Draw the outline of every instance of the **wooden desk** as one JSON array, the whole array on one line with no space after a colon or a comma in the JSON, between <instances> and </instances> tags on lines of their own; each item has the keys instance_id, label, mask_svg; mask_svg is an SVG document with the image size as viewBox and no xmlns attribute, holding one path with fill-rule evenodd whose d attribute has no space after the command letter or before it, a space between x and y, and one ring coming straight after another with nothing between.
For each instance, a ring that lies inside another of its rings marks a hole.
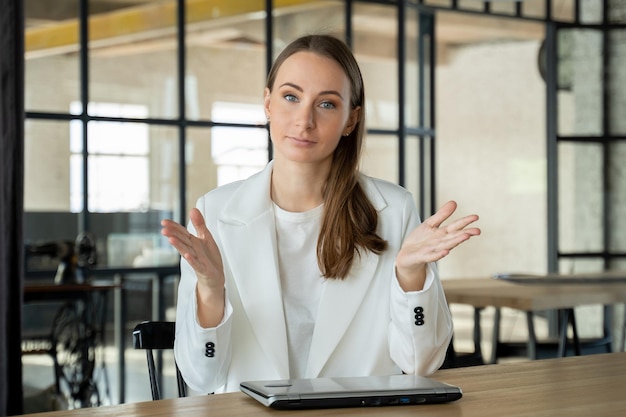
<instances>
[{"instance_id":1,"label":"wooden desk","mask_svg":"<svg viewBox=\"0 0 626 417\"><path fill-rule=\"evenodd\" d=\"M597 417L622 415L626 408L626 352L554 359L441 370L433 378L460 386L464 393L463 398L450 404L399 406L364 408L287 411L268 409L242 393L234 393L171 399L86 409L35 414L30 417L110 417L117 416L140 417L176 416L201 417L225 417L290 416L294 415L306 417L317 416L398 416L476 417L557 416L592 416Z\"/></svg>"},{"instance_id":2,"label":"wooden desk","mask_svg":"<svg viewBox=\"0 0 626 417\"><path fill-rule=\"evenodd\" d=\"M493 340L494 346L491 363L495 363L498 357L498 349L504 346L499 340L499 308L506 307L526 312L529 336L527 352L530 359L537 358L537 343L533 322L533 312L548 310L560 310L563 315L560 325L559 356L564 356L567 340L567 327L570 323L574 331L575 345L577 345L577 336L573 311L574 307L593 304L608 305L626 302L626 284L624 274L620 272L621 280L612 272L600 283L592 283L588 280L583 280L584 275L563 275L551 274L549 284L541 285L535 284L524 284L489 278L446 279L442 281L448 303L468 304L475 308L475 349L480 349L480 332L477 312L482 308L491 306L496 308L496 319ZM609 333L603 342L610 346L612 330L609 325L604 331ZM558 281L558 277L564 277L563 284ZM571 279L581 279L579 284ZM611 283L605 280L612 279Z\"/></svg>"}]
</instances>

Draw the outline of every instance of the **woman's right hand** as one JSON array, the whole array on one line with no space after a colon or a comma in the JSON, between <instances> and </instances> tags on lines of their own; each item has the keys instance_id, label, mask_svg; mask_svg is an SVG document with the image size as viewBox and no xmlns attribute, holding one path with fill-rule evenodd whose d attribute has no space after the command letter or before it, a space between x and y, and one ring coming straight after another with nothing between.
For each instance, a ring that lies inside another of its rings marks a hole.
<instances>
[{"instance_id":1,"label":"woman's right hand","mask_svg":"<svg viewBox=\"0 0 626 417\"><path fill-rule=\"evenodd\" d=\"M167 237L169 242L189 264L196 271L197 281L198 309L198 317L200 324L204 327L215 327L222 319L224 308L224 283L225 283L222 258L216 243L207 227L201 212L196 207L190 211L190 220L196 231L197 236L192 235L185 227L169 219L161 220L161 234Z\"/></svg>"}]
</instances>

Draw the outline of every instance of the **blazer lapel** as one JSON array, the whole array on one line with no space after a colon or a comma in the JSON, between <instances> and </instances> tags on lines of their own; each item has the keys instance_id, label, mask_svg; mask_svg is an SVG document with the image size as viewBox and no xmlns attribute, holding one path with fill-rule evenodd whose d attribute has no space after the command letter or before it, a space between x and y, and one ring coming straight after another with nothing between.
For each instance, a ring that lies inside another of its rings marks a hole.
<instances>
[{"instance_id":1,"label":"blazer lapel","mask_svg":"<svg viewBox=\"0 0 626 417\"><path fill-rule=\"evenodd\" d=\"M226 205L218 223L219 232L222 242L224 256L227 258L247 317L253 330L254 334L265 354L272 363L280 378L288 378L289 374L287 338L277 261L274 217L269 192L269 186L271 175L271 163L261 172L243 183Z\"/></svg>"}]
</instances>

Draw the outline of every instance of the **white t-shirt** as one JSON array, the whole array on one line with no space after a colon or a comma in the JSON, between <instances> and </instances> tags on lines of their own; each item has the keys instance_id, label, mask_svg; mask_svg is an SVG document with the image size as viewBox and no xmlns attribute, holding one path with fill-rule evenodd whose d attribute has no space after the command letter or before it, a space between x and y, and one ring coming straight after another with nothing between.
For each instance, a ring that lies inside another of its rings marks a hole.
<instances>
[{"instance_id":1,"label":"white t-shirt","mask_svg":"<svg viewBox=\"0 0 626 417\"><path fill-rule=\"evenodd\" d=\"M290 374L291 378L304 378L320 299L324 280L318 267L316 250L323 210L323 205L305 212L288 212L274 204L274 208L278 249L278 259L287 332Z\"/></svg>"}]
</instances>

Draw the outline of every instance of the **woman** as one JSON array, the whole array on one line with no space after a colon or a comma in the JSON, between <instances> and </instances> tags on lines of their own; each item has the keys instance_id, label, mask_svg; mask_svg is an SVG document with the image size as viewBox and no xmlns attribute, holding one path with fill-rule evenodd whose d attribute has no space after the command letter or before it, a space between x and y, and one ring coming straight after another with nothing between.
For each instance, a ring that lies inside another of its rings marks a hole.
<instances>
[{"instance_id":1,"label":"woman","mask_svg":"<svg viewBox=\"0 0 626 417\"><path fill-rule=\"evenodd\" d=\"M175 357L188 386L198 392L236 391L243 380L396 374L403 372L427 375L437 370L443 362L452 333L452 321L434 263L463 241L480 234L479 228L467 227L479 218L473 214L442 226L457 208L455 202L449 202L421 225L411 193L396 185L365 176L357 171L365 127L363 81L357 64L347 45L331 36L319 35L298 38L279 55L268 77L263 101L274 149L274 158L263 171L247 179L220 187L201 197L191 213L188 229L167 219L162 222L162 232L182 256L177 308Z\"/></svg>"}]
</instances>

